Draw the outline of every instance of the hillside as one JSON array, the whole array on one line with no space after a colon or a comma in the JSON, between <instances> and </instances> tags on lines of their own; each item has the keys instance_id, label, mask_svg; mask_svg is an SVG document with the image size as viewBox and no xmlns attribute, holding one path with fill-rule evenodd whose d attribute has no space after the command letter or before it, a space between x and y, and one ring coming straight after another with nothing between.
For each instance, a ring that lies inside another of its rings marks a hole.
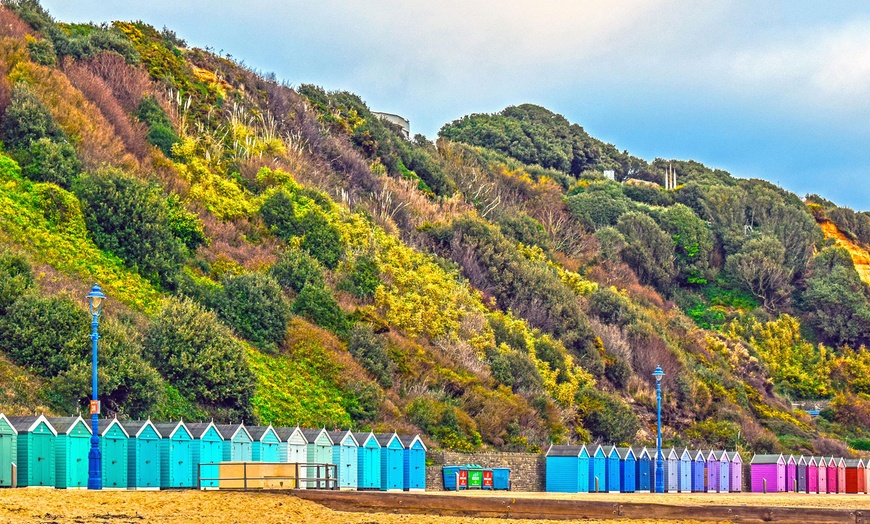
<instances>
[{"instance_id":1,"label":"hillside","mask_svg":"<svg viewBox=\"0 0 870 524\"><path fill-rule=\"evenodd\" d=\"M559 441L654 442L655 400L652 370L665 368L663 417L667 444L828 454L868 446L870 293L848 251L827 240L816 220L829 221L858 244L870 245L870 218L814 196L803 199L763 180L745 180L691 161L640 159L604 143L550 110L525 103L492 115L472 115L445 125L436 142L419 135L407 141L398 127L377 118L358 96L304 84L295 89L205 49L189 48L177 34L133 21L103 26L57 22L33 0L5 0L0 11L0 276L0 411L11 414L43 409L59 414L76 411L89 397L89 321L83 298L95 280L109 297L101 323L101 389L104 407L122 417L174 417L423 432L431 445L451 449L537 450ZM793 401L831 400L818 420L792 408ZM676 189L661 187L665 171L677 172Z\"/></svg>"}]
</instances>

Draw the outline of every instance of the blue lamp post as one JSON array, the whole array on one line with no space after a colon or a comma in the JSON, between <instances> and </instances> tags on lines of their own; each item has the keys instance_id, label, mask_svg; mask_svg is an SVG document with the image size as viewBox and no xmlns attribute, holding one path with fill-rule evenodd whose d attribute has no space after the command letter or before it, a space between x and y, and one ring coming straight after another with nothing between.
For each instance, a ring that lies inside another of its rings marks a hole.
<instances>
[{"instance_id":1,"label":"blue lamp post","mask_svg":"<svg viewBox=\"0 0 870 524\"><path fill-rule=\"evenodd\" d=\"M657 419L657 449L656 460L655 493L664 493L664 469L662 451L661 413L661 382L662 378L665 374L659 365L653 373L656 380Z\"/></svg>"},{"instance_id":2,"label":"blue lamp post","mask_svg":"<svg viewBox=\"0 0 870 524\"><path fill-rule=\"evenodd\" d=\"M92 421L92 427L91 448L88 455L89 463L88 490L102 490L101 465L101 453L99 445L98 419L100 408L98 397L98 341L99 337L98 330L99 318L102 306L102 300L106 297L96 283L87 297L89 301L89 309L92 316L92 330L91 334L92 348L92 399L90 405L90 410Z\"/></svg>"}]
</instances>

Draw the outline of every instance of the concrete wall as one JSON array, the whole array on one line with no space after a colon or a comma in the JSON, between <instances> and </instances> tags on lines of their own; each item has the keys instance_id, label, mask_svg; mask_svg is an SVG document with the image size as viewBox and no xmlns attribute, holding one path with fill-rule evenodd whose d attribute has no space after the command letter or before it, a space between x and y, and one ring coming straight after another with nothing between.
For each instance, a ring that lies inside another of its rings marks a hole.
<instances>
[{"instance_id":1,"label":"concrete wall","mask_svg":"<svg viewBox=\"0 0 870 524\"><path fill-rule=\"evenodd\" d=\"M426 490L431 491L443 491L442 465L453 465L477 464L485 468L506 467L511 469L510 476L513 491L536 491L541 492L545 490L545 458L543 454L525 453L500 453L496 452L464 453L445 451L427 452L427 458L434 463L426 468Z\"/></svg>"}]
</instances>

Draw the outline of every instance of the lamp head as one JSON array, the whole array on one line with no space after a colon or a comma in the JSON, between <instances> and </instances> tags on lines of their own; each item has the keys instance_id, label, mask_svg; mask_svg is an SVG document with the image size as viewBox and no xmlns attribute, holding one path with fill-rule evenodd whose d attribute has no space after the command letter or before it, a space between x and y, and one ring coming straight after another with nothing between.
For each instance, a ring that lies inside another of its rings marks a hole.
<instances>
[{"instance_id":1,"label":"lamp head","mask_svg":"<svg viewBox=\"0 0 870 524\"><path fill-rule=\"evenodd\" d=\"M657 383L660 382L665 374L659 365L656 369L653 373Z\"/></svg>"},{"instance_id":2,"label":"lamp head","mask_svg":"<svg viewBox=\"0 0 870 524\"><path fill-rule=\"evenodd\" d=\"M89 300L89 308L92 315L100 315L102 306L102 302L105 296L102 292L100 286L95 283L87 297Z\"/></svg>"}]
</instances>

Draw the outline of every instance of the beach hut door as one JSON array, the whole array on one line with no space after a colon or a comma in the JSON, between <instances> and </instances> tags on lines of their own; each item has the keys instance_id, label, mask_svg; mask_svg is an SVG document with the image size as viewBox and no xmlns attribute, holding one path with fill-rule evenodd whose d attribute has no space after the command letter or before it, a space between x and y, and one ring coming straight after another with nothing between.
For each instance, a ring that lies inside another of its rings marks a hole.
<instances>
[{"instance_id":1,"label":"beach hut door","mask_svg":"<svg viewBox=\"0 0 870 524\"><path fill-rule=\"evenodd\" d=\"M42 434L38 433L32 433L33 451L33 460L35 460L33 482L37 485L50 485L52 477L51 448L51 443L52 435L49 433Z\"/></svg>"},{"instance_id":2,"label":"beach hut door","mask_svg":"<svg viewBox=\"0 0 870 524\"><path fill-rule=\"evenodd\" d=\"M12 486L11 473L11 462L17 462L17 458L12 456L12 440L15 436L0 434L0 486ZM6 457L10 457L11 461L4 460Z\"/></svg>"}]
</instances>

